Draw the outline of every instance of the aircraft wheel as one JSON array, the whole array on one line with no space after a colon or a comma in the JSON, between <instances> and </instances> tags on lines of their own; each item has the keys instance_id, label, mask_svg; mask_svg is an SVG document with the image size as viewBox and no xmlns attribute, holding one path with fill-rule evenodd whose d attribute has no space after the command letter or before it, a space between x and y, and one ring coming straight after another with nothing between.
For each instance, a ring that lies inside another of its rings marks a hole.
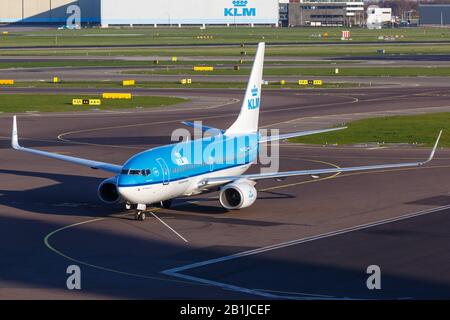
<instances>
[{"instance_id":1,"label":"aircraft wheel","mask_svg":"<svg viewBox=\"0 0 450 320\"><path fill-rule=\"evenodd\" d=\"M144 221L146 218L146 213L141 211L138 211L135 215L135 220L140 221Z\"/></svg>"}]
</instances>

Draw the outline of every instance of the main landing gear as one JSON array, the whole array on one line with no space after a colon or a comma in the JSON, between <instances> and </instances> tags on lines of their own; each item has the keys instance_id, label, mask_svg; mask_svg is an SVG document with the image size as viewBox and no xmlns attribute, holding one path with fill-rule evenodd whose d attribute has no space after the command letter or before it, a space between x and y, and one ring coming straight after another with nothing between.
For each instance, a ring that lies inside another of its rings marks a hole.
<instances>
[{"instance_id":1,"label":"main landing gear","mask_svg":"<svg viewBox=\"0 0 450 320\"><path fill-rule=\"evenodd\" d=\"M172 200L167 200L165 201L161 201L160 203L161 207L166 209L170 209L172 205Z\"/></svg>"}]
</instances>

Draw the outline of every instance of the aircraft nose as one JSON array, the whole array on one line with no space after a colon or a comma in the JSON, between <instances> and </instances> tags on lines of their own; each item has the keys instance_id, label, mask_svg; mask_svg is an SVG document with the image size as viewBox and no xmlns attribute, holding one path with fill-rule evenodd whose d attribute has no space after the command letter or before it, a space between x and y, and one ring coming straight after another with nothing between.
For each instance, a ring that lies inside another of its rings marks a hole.
<instances>
[{"instance_id":1,"label":"aircraft nose","mask_svg":"<svg viewBox=\"0 0 450 320\"><path fill-rule=\"evenodd\" d=\"M117 180L117 190L120 195L126 200L130 200L129 197L130 193L129 188L126 187L124 183L125 183L123 177L119 176Z\"/></svg>"},{"instance_id":2,"label":"aircraft nose","mask_svg":"<svg viewBox=\"0 0 450 320\"><path fill-rule=\"evenodd\" d=\"M140 187L130 184L129 181L122 180L119 177L117 186L117 190L121 197L125 200L132 203L146 203L146 195Z\"/></svg>"},{"instance_id":3,"label":"aircraft nose","mask_svg":"<svg viewBox=\"0 0 450 320\"><path fill-rule=\"evenodd\" d=\"M134 203L136 199L134 199L136 195L135 194L132 189L134 188L124 187L120 187L120 186L116 189L118 189L118 192L123 199Z\"/></svg>"}]
</instances>

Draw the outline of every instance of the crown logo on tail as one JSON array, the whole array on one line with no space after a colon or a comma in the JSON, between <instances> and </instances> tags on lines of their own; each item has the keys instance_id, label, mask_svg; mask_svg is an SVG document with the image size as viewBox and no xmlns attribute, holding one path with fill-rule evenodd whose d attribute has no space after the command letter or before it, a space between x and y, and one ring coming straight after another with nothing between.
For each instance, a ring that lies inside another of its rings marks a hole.
<instances>
[{"instance_id":1,"label":"crown logo on tail","mask_svg":"<svg viewBox=\"0 0 450 320\"><path fill-rule=\"evenodd\" d=\"M232 2L235 7L246 7L248 3L248 1L246 0L235 0Z\"/></svg>"},{"instance_id":2,"label":"crown logo on tail","mask_svg":"<svg viewBox=\"0 0 450 320\"><path fill-rule=\"evenodd\" d=\"M258 95L258 87L257 89L256 84L253 89L251 89L252 96L255 97Z\"/></svg>"}]
</instances>

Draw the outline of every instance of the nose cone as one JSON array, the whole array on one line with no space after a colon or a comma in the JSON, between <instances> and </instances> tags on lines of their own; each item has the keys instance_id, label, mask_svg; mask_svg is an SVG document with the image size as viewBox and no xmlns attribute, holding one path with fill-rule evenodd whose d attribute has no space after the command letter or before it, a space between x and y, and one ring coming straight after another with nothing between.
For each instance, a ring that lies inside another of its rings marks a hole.
<instances>
[{"instance_id":1,"label":"nose cone","mask_svg":"<svg viewBox=\"0 0 450 320\"><path fill-rule=\"evenodd\" d=\"M119 188L125 185L126 183L125 179L125 175L121 174L117 176L117 187Z\"/></svg>"},{"instance_id":2,"label":"nose cone","mask_svg":"<svg viewBox=\"0 0 450 320\"><path fill-rule=\"evenodd\" d=\"M139 187L118 187L118 191L122 198L131 203L132 203L139 204L137 203L145 204L149 203L149 199L147 199L146 193Z\"/></svg>"},{"instance_id":3,"label":"nose cone","mask_svg":"<svg viewBox=\"0 0 450 320\"><path fill-rule=\"evenodd\" d=\"M135 190L136 188L131 186L130 179L125 175L121 175L118 177L117 184L117 189L122 198L130 202L136 203L135 202L135 194L137 190Z\"/></svg>"}]
</instances>

